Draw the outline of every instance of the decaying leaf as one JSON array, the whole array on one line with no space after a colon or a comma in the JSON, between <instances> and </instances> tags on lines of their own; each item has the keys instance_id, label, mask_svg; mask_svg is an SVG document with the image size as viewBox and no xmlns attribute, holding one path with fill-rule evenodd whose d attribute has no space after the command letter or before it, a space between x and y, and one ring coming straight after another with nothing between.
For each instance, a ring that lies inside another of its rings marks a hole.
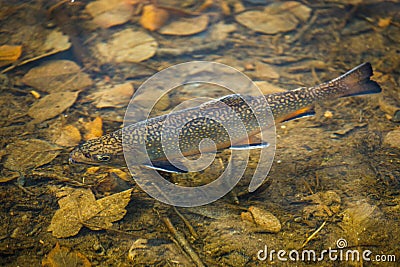
<instances>
[{"instance_id":1,"label":"decaying leaf","mask_svg":"<svg viewBox=\"0 0 400 267\"><path fill-rule=\"evenodd\" d=\"M60 154L61 148L57 146L42 140L36 139L29 139L27 140L21 140L14 143L9 144L6 148L6 153L8 155L4 163L4 167L11 170L16 171L21 171L25 170L39 167L52 161L56 157Z\"/></svg>"},{"instance_id":2,"label":"decaying leaf","mask_svg":"<svg viewBox=\"0 0 400 267\"><path fill-rule=\"evenodd\" d=\"M97 108L114 107L123 107L127 105L133 94L134 89L131 83L125 83L123 84L117 85L111 88L106 88L100 91L94 93L88 98L93 98Z\"/></svg>"},{"instance_id":3,"label":"decaying leaf","mask_svg":"<svg viewBox=\"0 0 400 267\"><path fill-rule=\"evenodd\" d=\"M120 0L100 0L98 1L91 2L86 6L86 10L93 18L93 22L103 28L108 28L117 25L123 24L129 20L133 13L133 7L128 1Z\"/></svg>"},{"instance_id":4,"label":"decaying leaf","mask_svg":"<svg viewBox=\"0 0 400 267\"><path fill-rule=\"evenodd\" d=\"M53 216L51 223L48 229L56 238L63 238L73 236L77 234L83 226L85 226L93 230L108 229L112 227L112 223L123 218L126 213L125 207L129 203L132 189L127 190L98 200L96 200L91 190L82 188L78 189L66 188L56 195L62 198L58 201L60 208Z\"/></svg>"},{"instance_id":5,"label":"decaying leaf","mask_svg":"<svg viewBox=\"0 0 400 267\"><path fill-rule=\"evenodd\" d=\"M255 74L258 78L265 79L279 79L280 75L275 69L274 67L268 64L257 61L255 64Z\"/></svg>"},{"instance_id":6,"label":"decaying leaf","mask_svg":"<svg viewBox=\"0 0 400 267\"><path fill-rule=\"evenodd\" d=\"M95 48L96 52L96 55L100 62L104 63L108 63L112 62L116 63L129 62L140 62L150 58L154 55L157 49L158 45L156 41L153 37L146 33L141 31L134 31L130 29L125 29L125 30L118 32L114 34L109 42L105 43L98 43Z\"/></svg>"},{"instance_id":7,"label":"decaying leaf","mask_svg":"<svg viewBox=\"0 0 400 267\"><path fill-rule=\"evenodd\" d=\"M159 8L154 5L147 5L143 7L143 11L142 15L140 19L140 24L146 29L153 31L157 30L165 24L169 17L169 13L165 9Z\"/></svg>"},{"instance_id":8,"label":"decaying leaf","mask_svg":"<svg viewBox=\"0 0 400 267\"><path fill-rule=\"evenodd\" d=\"M54 139L54 143L61 146L74 146L78 145L81 140L81 135L79 131L75 126L71 125L67 125L63 127L62 127L61 131L60 131L58 136Z\"/></svg>"},{"instance_id":9,"label":"decaying leaf","mask_svg":"<svg viewBox=\"0 0 400 267\"><path fill-rule=\"evenodd\" d=\"M3 45L1 46L0 47L0 61L14 61L18 59L21 55L22 51L22 46L20 45Z\"/></svg>"},{"instance_id":10,"label":"decaying leaf","mask_svg":"<svg viewBox=\"0 0 400 267\"><path fill-rule=\"evenodd\" d=\"M69 49L71 45L68 40L69 38L68 36L57 30L55 30L50 32L46 39L45 43L43 45L42 50L45 52L49 52L52 54Z\"/></svg>"},{"instance_id":11,"label":"decaying leaf","mask_svg":"<svg viewBox=\"0 0 400 267\"><path fill-rule=\"evenodd\" d=\"M34 122L38 123L54 117L58 115L74 104L78 96L79 92L58 92L47 95L34 104L32 106L28 111L29 116L35 119Z\"/></svg>"},{"instance_id":12,"label":"decaying leaf","mask_svg":"<svg viewBox=\"0 0 400 267\"><path fill-rule=\"evenodd\" d=\"M206 15L201 15L201 16L190 18L181 18L177 20L175 20L168 24L162 27L159 31L161 34L170 35L179 35L183 36L187 35L191 35L204 31L207 27L209 20L208 16Z\"/></svg>"},{"instance_id":13,"label":"decaying leaf","mask_svg":"<svg viewBox=\"0 0 400 267\"><path fill-rule=\"evenodd\" d=\"M102 125L103 127L102 119L101 117L97 117L92 121L90 121L83 124L84 127L86 131L86 132L83 139L88 140L102 136L103 134Z\"/></svg>"},{"instance_id":14,"label":"decaying leaf","mask_svg":"<svg viewBox=\"0 0 400 267\"><path fill-rule=\"evenodd\" d=\"M71 251L68 247L60 247L59 243L57 243L53 250L51 250L47 257L42 260L42 266L45 267L89 267L92 265L89 261L84 255L79 252L75 251Z\"/></svg>"},{"instance_id":15,"label":"decaying leaf","mask_svg":"<svg viewBox=\"0 0 400 267\"><path fill-rule=\"evenodd\" d=\"M255 31L264 33L269 34L275 34L281 32L287 32L293 30L297 27L300 22L305 22L309 17L311 13L311 9L304 5L298 2L292 1L288 1L286 2L279 2L268 5L263 11L253 10L242 13L236 16L236 20L241 24Z\"/></svg>"},{"instance_id":16,"label":"decaying leaf","mask_svg":"<svg viewBox=\"0 0 400 267\"><path fill-rule=\"evenodd\" d=\"M44 28L39 24L35 25L24 25L18 28L18 31L16 31L11 38L16 40L20 40L24 49L24 53L21 58L19 63L11 66L2 71L4 72L8 71L14 68L37 60L66 50L70 48L71 44L69 41L69 37L56 29L49 30Z\"/></svg>"},{"instance_id":17,"label":"decaying leaf","mask_svg":"<svg viewBox=\"0 0 400 267\"><path fill-rule=\"evenodd\" d=\"M22 80L24 83L37 89L41 91L50 93L55 92L80 90L90 86L94 83L89 76L89 75L81 71L81 69L75 62L67 60L56 60L54 61L48 61L38 67L32 68L29 72L25 74Z\"/></svg>"}]
</instances>

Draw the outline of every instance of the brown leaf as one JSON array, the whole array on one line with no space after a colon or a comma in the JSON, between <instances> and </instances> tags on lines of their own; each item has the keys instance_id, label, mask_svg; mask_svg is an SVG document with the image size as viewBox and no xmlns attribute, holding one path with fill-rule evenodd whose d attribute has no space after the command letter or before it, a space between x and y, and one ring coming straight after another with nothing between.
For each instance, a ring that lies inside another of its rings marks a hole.
<instances>
[{"instance_id":1,"label":"brown leaf","mask_svg":"<svg viewBox=\"0 0 400 267\"><path fill-rule=\"evenodd\" d=\"M133 7L128 1L120 0L100 0L89 3L86 7L86 11L93 17L93 22L103 28L108 28L117 25L123 24L129 20L133 13Z\"/></svg>"},{"instance_id":2,"label":"brown leaf","mask_svg":"<svg viewBox=\"0 0 400 267\"><path fill-rule=\"evenodd\" d=\"M74 146L78 145L81 140L81 135L79 131L75 126L71 125L65 125L61 130L58 137L55 138L54 143L61 146Z\"/></svg>"},{"instance_id":3,"label":"brown leaf","mask_svg":"<svg viewBox=\"0 0 400 267\"><path fill-rule=\"evenodd\" d=\"M97 92L93 93L89 98L93 98L97 108L114 107L123 107L127 105L133 94L134 89L131 83L125 83L123 84L117 85L112 88L107 88Z\"/></svg>"},{"instance_id":4,"label":"brown leaf","mask_svg":"<svg viewBox=\"0 0 400 267\"><path fill-rule=\"evenodd\" d=\"M157 30L165 24L169 17L169 13L165 9L159 8L153 5L147 5L143 7L143 11L142 15L140 19L140 24L146 29L153 31Z\"/></svg>"},{"instance_id":5,"label":"brown leaf","mask_svg":"<svg viewBox=\"0 0 400 267\"><path fill-rule=\"evenodd\" d=\"M134 31L130 29L126 29L121 31L114 34L108 43L98 43L95 48L97 52L96 56L100 62L104 63L108 63L112 62L116 63L129 62L140 62L150 58L154 55L157 49L158 45L155 39L147 33L139 31Z\"/></svg>"},{"instance_id":6,"label":"brown leaf","mask_svg":"<svg viewBox=\"0 0 400 267\"><path fill-rule=\"evenodd\" d=\"M58 92L47 95L34 104L31 107L28 111L29 116L35 119L34 122L37 123L41 122L54 117L60 114L64 111L69 107L73 105L76 100L78 96L79 92Z\"/></svg>"},{"instance_id":7,"label":"brown leaf","mask_svg":"<svg viewBox=\"0 0 400 267\"><path fill-rule=\"evenodd\" d=\"M190 18L181 18L170 23L162 27L159 31L161 34L172 35L181 35L179 36L191 35L204 31L207 27L209 20L208 16L206 15L201 15L201 16Z\"/></svg>"},{"instance_id":8,"label":"brown leaf","mask_svg":"<svg viewBox=\"0 0 400 267\"><path fill-rule=\"evenodd\" d=\"M86 131L86 134L84 135L84 139L87 140L99 137L103 135L102 124L102 118L100 117L96 117L93 121L87 122L83 124L84 127Z\"/></svg>"},{"instance_id":9,"label":"brown leaf","mask_svg":"<svg viewBox=\"0 0 400 267\"><path fill-rule=\"evenodd\" d=\"M4 167L11 170L18 171L22 171L28 169L36 168L50 162L59 155L60 151L60 147L39 139L30 139L26 140L21 140L14 143L9 144L5 149L8 156L4 163Z\"/></svg>"},{"instance_id":10,"label":"brown leaf","mask_svg":"<svg viewBox=\"0 0 400 267\"><path fill-rule=\"evenodd\" d=\"M236 16L236 20L241 24L255 31L264 33L269 34L275 34L281 32L287 32L295 29L300 22L300 21L304 22L310 17L311 9L304 5L298 2L293 1L284 2L274 3L267 6L263 11L253 10L241 13Z\"/></svg>"},{"instance_id":11,"label":"brown leaf","mask_svg":"<svg viewBox=\"0 0 400 267\"><path fill-rule=\"evenodd\" d=\"M60 247L59 243L57 243L53 250L52 249L46 258L42 260L42 266L45 267L89 267L92 265L89 261L84 255L79 252L75 251L71 251L68 247Z\"/></svg>"},{"instance_id":12,"label":"brown leaf","mask_svg":"<svg viewBox=\"0 0 400 267\"><path fill-rule=\"evenodd\" d=\"M33 68L26 74L24 76L22 80L24 83L37 89L48 93L66 91L71 91L80 90L90 86L94 83L93 82L87 73L82 72L80 68L75 62L67 60L57 60L53 61L48 61L41 65L37 67Z\"/></svg>"},{"instance_id":13,"label":"brown leaf","mask_svg":"<svg viewBox=\"0 0 400 267\"><path fill-rule=\"evenodd\" d=\"M128 190L97 200L96 201L91 189L78 189L66 188L57 194L61 199L58 201L60 208L54 215L52 219L51 224L48 229L55 237L62 238L73 236L77 234L83 226L85 226L93 230L109 229L112 225L112 222L122 219L126 213L125 206L129 203L131 193L133 189Z\"/></svg>"}]
</instances>

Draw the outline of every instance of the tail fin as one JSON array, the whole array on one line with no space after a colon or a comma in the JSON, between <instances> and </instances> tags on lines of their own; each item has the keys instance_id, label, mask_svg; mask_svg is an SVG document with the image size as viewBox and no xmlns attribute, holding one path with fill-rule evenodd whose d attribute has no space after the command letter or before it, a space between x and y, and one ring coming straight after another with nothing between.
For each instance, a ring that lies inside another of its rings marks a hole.
<instances>
[{"instance_id":1,"label":"tail fin","mask_svg":"<svg viewBox=\"0 0 400 267\"><path fill-rule=\"evenodd\" d=\"M348 89L340 96L343 97L354 96L359 95L372 94L381 92L381 88L377 82L370 80L370 77L374 74L370 63L368 62L362 64L358 66L332 81L333 83L337 83L340 88L344 88Z\"/></svg>"}]
</instances>

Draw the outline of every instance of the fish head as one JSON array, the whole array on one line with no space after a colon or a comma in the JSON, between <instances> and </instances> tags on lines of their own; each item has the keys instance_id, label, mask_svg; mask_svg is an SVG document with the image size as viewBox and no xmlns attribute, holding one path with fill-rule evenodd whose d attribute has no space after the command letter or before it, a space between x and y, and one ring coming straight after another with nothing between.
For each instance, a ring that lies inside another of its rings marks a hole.
<instances>
[{"instance_id":1,"label":"fish head","mask_svg":"<svg viewBox=\"0 0 400 267\"><path fill-rule=\"evenodd\" d=\"M103 165L120 166L124 166L125 162L121 145L117 142L110 142L110 136L102 136L102 137L90 140L82 144L77 147L70 153L69 162L72 163L88 164L93 165Z\"/></svg>"}]
</instances>

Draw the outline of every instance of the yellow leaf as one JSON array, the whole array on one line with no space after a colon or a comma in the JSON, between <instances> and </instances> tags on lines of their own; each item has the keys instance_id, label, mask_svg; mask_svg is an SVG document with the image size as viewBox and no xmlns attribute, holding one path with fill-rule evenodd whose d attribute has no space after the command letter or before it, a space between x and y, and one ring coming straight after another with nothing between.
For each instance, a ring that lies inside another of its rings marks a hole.
<instances>
[{"instance_id":1,"label":"yellow leaf","mask_svg":"<svg viewBox=\"0 0 400 267\"><path fill-rule=\"evenodd\" d=\"M15 61L21 56L22 50L22 46L18 45L4 45L0 46L0 61Z\"/></svg>"},{"instance_id":2,"label":"yellow leaf","mask_svg":"<svg viewBox=\"0 0 400 267\"><path fill-rule=\"evenodd\" d=\"M53 250L52 249L46 258L42 260L42 266L45 267L49 267L74 266L78 266L89 267L92 265L91 264L87 258L82 254L76 251L71 251L69 248L65 247L60 247L59 243L57 243Z\"/></svg>"},{"instance_id":3,"label":"yellow leaf","mask_svg":"<svg viewBox=\"0 0 400 267\"><path fill-rule=\"evenodd\" d=\"M103 135L102 124L102 118L100 117L96 117L93 121L85 123L84 126L84 127L87 132L84 137L85 139L86 140L87 140L99 137Z\"/></svg>"},{"instance_id":4,"label":"yellow leaf","mask_svg":"<svg viewBox=\"0 0 400 267\"><path fill-rule=\"evenodd\" d=\"M153 5L147 5L143 7L143 12L140 20L140 24L146 29L153 31L157 30L165 24L169 17L169 14L165 9L159 8Z\"/></svg>"},{"instance_id":5,"label":"yellow leaf","mask_svg":"<svg viewBox=\"0 0 400 267\"><path fill-rule=\"evenodd\" d=\"M391 18L380 18L378 22L378 26L382 28L385 28L389 26L391 22Z\"/></svg>"}]
</instances>

